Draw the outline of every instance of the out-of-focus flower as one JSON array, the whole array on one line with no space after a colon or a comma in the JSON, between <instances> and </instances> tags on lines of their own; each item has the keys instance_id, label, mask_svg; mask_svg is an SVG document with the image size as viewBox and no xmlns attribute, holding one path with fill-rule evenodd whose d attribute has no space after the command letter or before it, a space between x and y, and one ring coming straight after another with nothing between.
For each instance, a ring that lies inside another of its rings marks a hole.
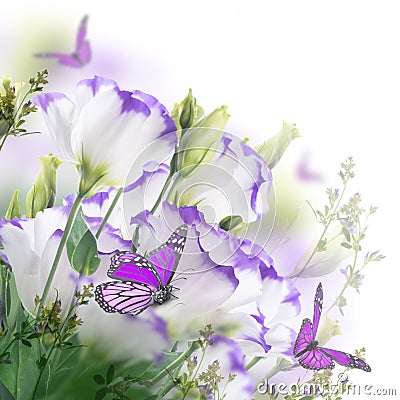
<instances>
[{"instance_id":1,"label":"out-of-focus flower","mask_svg":"<svg viewBox=\"0 0 400 400\"><path fill-rule=\"evenodd\" d=\"M76 104L63 93L47 93L36 96L33 100L34 104L42 109L47 126L63 157L76 165L80 174L79 193L88 195L92 194L104 186L113 185L119 186L125 183L126 176L133 161L145 147L153 141L157 139L157 154L152 153L152 160L162 161L172 154L177 139L175 134L167 134L176 130L175 125L164 106L153 97L139 91L128 91L120 90L115 81L96 76L92 79L86 79L79 82L76 88Z\"/></svg>"},{"instance_id":2,"label":"out-of-focus flower","mask_svg":"<svg viewBox=\"0 0 400 400\"><path fill-rule=\"evenodd\" d=\"M62 230L67 222L68 210L64 207L53 207L37 214L35 219L16 218L10 221L2 220L0 224L0 241L3 245L5 254L13 272L19 297L25 309L34 316L36 309L35 298L42 295L62 234ZM55 300L60 300L62 309L61 316L65 317L73 297L77 274L70 266L65 250L62 255L49 292L46 305L50 306Z\"/></svg>"},{"instance_id":3,"label":"out-of-focus flower","mask_svg":"<svg viewBox=\"0 0 400 400\"><path fill-rule=\"evenodd\" d=\"M48 207L52 207L54 203L56 192L56 170L62 162L55 156L50 153L48 156L40 157L41 165L42 163L41 170L32 187L26 197L25 208L26 218L34 218L38 211L42 211Z\"/></svg>"},{"instance_id":4,"label":"out-of-focus flower","mask_svg":"<svg viewBox=\"0 0 400 400\"><path fill-rule=\"evenodd\" d=\"M273 266L271 258L266 254L264 250L257 245L247 241L242 246L243 249L256 256L260 261L259 266L262 279L262 293L255 302L232 311L243 312L242 317L247 319L247 323L243 325L239 337L244 340L241 344L245 353L252 356L266 356L270 357L285 356L292 356L292 347L296 336L296 332L285 324L297 315L300 310L300 303L299 298L300 294L290 279L279 276Z\"/></svg>"},{"instance_id":5,"label":"out-of-focus flower","mask_svg":"<svg viewBox=\"0 0 400 400\"><path fill-rule=\"evenodd\" d=\"M294 124L283 122L283 126L281 130L275 135L266 141L262 144L256 147L256 149L258 152L264 159L268 166L272 169L279 161L292 140L301 136L300 135L295 123Z\"/></svg>"}]
</instances>

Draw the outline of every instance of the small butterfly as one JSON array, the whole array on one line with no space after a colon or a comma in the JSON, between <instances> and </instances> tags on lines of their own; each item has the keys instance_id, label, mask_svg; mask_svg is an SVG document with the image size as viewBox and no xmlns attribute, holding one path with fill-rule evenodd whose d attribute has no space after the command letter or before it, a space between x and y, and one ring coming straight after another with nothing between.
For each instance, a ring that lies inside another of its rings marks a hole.
<instances>
[{"instance_id":1,"label":"small butterfly","mask_svg":"<svg viewBox=\"0 0 400 400\"><path fill-rule=\"evenodd\" d=\"M310 169L308 164L309 158L308 154L304 154L297 166L297 175L300 180L307 182L321 182L323 181L323 177L317 172Z\"/></svg>"},{"instance_id":2,"label":"small butterfly","mask_svg":"<svg viewBox=\"0 0 400 400\"><path fill-rule=\"evenodd\" d=\"M89 62L91 57L91 53L90 44L88 40L86 40L87 24L88 17L86 14L82 19L80 23L77 35L75 49L71 54L55 53L43 53L35 54L34 57L45 58L57 58L60 64L72 67L81 67Z\"/></svg>"},{"instance_id":3,"label":"small butterfly","mask_svg":"<svg viewBox=\"0 0 400 400\"><path fill-rule=\"evenodd\" d=\"M318 327L322 310L323 296L322 284L319 282L314 299L314 308L313 323L308 318L304 319L295 343L293 351L294 356L304 368L313 370L332 369L335 367L335 362L346 367L362 369L367 372L371 371L370 366L362 360L357 357L345 352L334 350L319 346L317 340L315 340Z\"/></svg>"},{"instance_id":4,"label":"small butterfly","mask_svg":"<svg viewBox=\"0 0 400 400\"><path fill-rule=\"evenodd\" d=\"M107 312L128 313L132 315L138 315L150 306L157 304L162 304L171 298L173 288L170 284L175 272L186 242L187 229L187 225L181 225L170 237L163 245L152 251L144 257L136 253L126 252L120 252L113 256L111 260L111 265L107 273L108 277L119 280L102 283L95 288L95 299L100 306Z\"/></svg>"}]
</instances>

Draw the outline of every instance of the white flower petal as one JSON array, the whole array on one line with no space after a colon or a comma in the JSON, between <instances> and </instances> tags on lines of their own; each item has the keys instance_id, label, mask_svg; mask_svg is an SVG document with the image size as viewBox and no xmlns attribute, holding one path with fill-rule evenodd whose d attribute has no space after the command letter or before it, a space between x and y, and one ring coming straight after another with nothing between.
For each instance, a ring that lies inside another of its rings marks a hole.
<instances>
[{"instance_id":1,"label":"white flower petal","mask_svg":"<svg viewBox=\"0 0 400 400\"><path fill-rule=\"evenodd\" d=\"M45 122L52 137L59 149L65 159L74 162L76 161L71 141L71 132L77 118L77 114L75 104L65 95L61 93L44 93L36 96L32 101L35 105L43 110Z\"/></svg>"},{"instance_id":2,"label":"white flower petal","mask_svg":"<svg viewBox=\"0 0 400 400\"><path fill-rule=\"evenodd\" d=\"M34 252L31 246L30 238L24 230L19 227L14 225L11 222L0 226L0 238L14 275L18 294L24 307L32 314L34 314L35 308L34 300L37 293L40 293L39 273L40 269L40 258Z\"/></svg>"}]
</instances>

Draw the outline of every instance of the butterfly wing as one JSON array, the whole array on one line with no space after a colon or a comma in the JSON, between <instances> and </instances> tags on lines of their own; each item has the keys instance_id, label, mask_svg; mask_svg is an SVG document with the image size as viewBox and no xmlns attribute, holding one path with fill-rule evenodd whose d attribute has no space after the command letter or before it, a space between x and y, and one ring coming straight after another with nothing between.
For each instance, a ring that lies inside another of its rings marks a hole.
<instances>
[{"instance_id":1,"label":"butterfly wing","mask_svg":"<svg viewBox=\"0 0 400 400\"><path fill-rule=\"evenodd\" d=\"M91 51L90 44L88 40L86 40L87 26L88 15L85 15L81 20L77 35L74 55L80 64L80 66L85 64L89 62L91 57Z\"/></svg>"},{"instance_id":2,"label":"butterfly wing","mask_svg":"<svg viewBox=\"0 0 400 400\"><path fill-rule=\"evenodd\" d=\"M59 63L63 65L65 65L73 67L77 67L81 66L81 63L73 56L75 55L71 55L60 53L39 53L34 55L35 57L42 58L57 58Z\"/></svg>"},{"instance_id":3,"label":"butterfly wing","mask_svg":"<svg viewBox=\"0 0 400 400\"><path fill-rule=\"evenodd\" d=\"M162 285L165 286L169 284L175 272L184 248L186 242L187 230L187 225L181 225L170 237L165 243L158 248L150 252L146 257L153 265L160 279Z\"/></svg>"},{"instance_id":4,"label":"butterfly wing","mask_svg":"<svg viewBox=\"0 0 400 400\"><path fill-rule=\"evenodd\" d=\"M328 355L323 352L320 347L315 348L310 350L301 355L298 360L301 366L307 369L315 370L326 369L333 369L335 366L335 364Z\"/></svg>"},{"instance_id":5,"label":"butterfly wing","mask_svg":"<svg viewBox=\"0 0 400 400\"><path fill-rule=\"evenodd\" d=\"M323 297L323 292L322 285L320 282L317 288L314 300L314 307L313 324L313 329L312 331L313 335L313 339L315 339L317 332L321 314L322 313Z\"/></svg>"},{"instance_id":6,"label":"butterfly wing","mask_svg":"<svg viewBox=\"0 0 400 400\"><path fill-rule=\"evenodd\" d=\"M139 254L130 252L119 252L111 258L111 265L107 273L108 276L113 279L118 279L146 285L150 286L156 289L162 284L157 272L151 262Z\"/></svg>"},{"instance_id":7,"label":"butterfly wing","mask_svg":"<svg viewBox=\"0 0 400 400\"><path fill-rule=\"evenodd\" d=\"M81 20L77 35L75 47L75 51L71 54L59 53L43 53L35 54L34 57L45 58L56 58L60 64L76 68L81 66L89 62L91 55L90 43L86 40L87 24L88 16L86 15Z\"/></svg>"},{"instance_id":8,"label":"butterfly wing","mask_svg":"<svg viewBox=\"0 0 400 400\"><path fill-rule=\"evenodd\" d=\"M323 347L318 347L319 351L324 353L337 363L346 367L355 368L361 369L369 373L371 370L370 366L362 360L348 353Z\"/></svg>"},{"instance_id":9,"label":"butterfly wing","mask_svg":"<svg viewBox=\"0 0 400 400\"><path fill-rule=\"evenodd\" d=\"M303 351L307 348L307 346L311 344L313 339L312 334L312 325L311 321L307 318L303 320L303 321L294 346L293 351L294 356L297 357L298 354Z\"/></svg>"},{"instance_id":10,"label":"butterfly wing","mask_svg":"<svg viewBox=\"0 0 400 400\"><path fill-rule=\"evenodd\" d=\"M87 27L88 15L85 15L80 22L80 23L77 34L76 41L76 48L77 50L80 46L85 40L87 31Z\"/></svg>"},{"instance_id":11,"label":"butterfly wing","mask_svg":"<svg viewBox=\"0 0 400 400\"><path fill-rule=\"evenodd\" d=\"M128 313L132 315L136 315L139 314L154 303L152 295L152 291L150 287L136 283L116 281L111 281L109 282L103 283L97 286L95 290L95 299L104 311L111 313L117 312L123 314Z\"/></svg>"},{"instance_id":12,"label":"butterfly wing","mask_svg":"<svg viewBox=\"0 0 400 400\"><path fill-rule=\"evenodd\" d=\"M80 67L81 66L88 63L90 61L91 55L91 50L90 45L88 41L84 41L76 51L76 53L74 54L78 59L80 63Z\"/></svg>"}]
</instances>

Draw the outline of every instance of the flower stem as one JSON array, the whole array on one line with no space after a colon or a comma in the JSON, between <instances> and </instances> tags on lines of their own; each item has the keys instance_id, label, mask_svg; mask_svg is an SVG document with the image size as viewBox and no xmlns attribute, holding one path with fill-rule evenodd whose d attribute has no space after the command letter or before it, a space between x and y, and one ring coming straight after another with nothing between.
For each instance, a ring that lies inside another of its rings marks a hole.
<instances>
[{"instance_id":1,"label":"flower stem","mask_svg":"<svg viewBox=\"0 0 400 400\"><path fill-rule=\"evenodd\" d=\"M37 316L40 316L42 310L45 304L55 274L65 245L72 228L75 219L83 199L83 195L79 194L76 198L73 204L64 230L54 259L49 275L47 279L45 287L38 307Z\"/></svg>"},{"instance_id":2,"label":"flower stem","mask_svg":"<svg viewBox=\"0 0 400 400\"><path fill-rule=\"evenodd\" d=\"M96 239L98 239L103 229L111 215L123 191L123 187L120 187L106 214L99 227L95 235Z\"/></svg>"},{"instance_id":3,"label":"flower stem","mask_svg":"<svg viewBox=\"0 0 400 400\"><path fill-rule=\"evenodd\" d=\"M174 370L182 364L197 348L196 342L192 342L188 349L184 352L175 360L169 365L165 368L159 373L149 382L149 386L152 387L162 379L169 374L169 371L173 371Z\"/></svg>"},{"instance_id":4,"label":"flower stem","mask_svg":"<svg viewBox=\"0 0 400 400\"><path fill-rule=\"evenodd\" d=\"M324 237L327 231L337 212L338 208L341 203L343 197L346 190L347 185L346 181L343 186L343 189L339 198L335 206L333 211L330 215L329 219L325 226L323 231L320 236L315 247L305 263L299 272L295 272L288 276L290 278L295 278L292 280L296 281L301 275L307 267L317 252L318 246L320 242Z\"/></svg>"},{"instance_id":5,"label":"flower stem","mask_svg":"<svg viewBox=\"0 0 400 400\"><path fill-rule=\"evenodd\" d=\"M247 372L249 370L260 361L264 358L262 357L253 357L253 359L247 364L245 368L246 368Z\"/></svg>"}]
</instances>

